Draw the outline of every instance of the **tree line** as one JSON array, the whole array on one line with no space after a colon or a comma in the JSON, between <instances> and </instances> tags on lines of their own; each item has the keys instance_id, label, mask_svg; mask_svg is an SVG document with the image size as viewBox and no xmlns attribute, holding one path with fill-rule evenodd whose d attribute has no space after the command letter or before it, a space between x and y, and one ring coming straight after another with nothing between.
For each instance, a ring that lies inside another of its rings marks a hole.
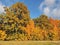
<instances>
[{"instance_id":1,"label":"tree line","mask_svg":"<svg viewBox=\"0 0 60 45\"><path fill-rule=\"evenodd\" d=\"M23 3L19 2L16 2L18 3L11 5L13 6L8 7L4 7L5 11L5 13L0 14L0 40L5 41L55 41L60 40L60 20L56 20L51 18L47 18L49 17L43 14L40 16L36 18L32 19L30 17L30 13L28 9Z\"/></svg>"}]
</instances>

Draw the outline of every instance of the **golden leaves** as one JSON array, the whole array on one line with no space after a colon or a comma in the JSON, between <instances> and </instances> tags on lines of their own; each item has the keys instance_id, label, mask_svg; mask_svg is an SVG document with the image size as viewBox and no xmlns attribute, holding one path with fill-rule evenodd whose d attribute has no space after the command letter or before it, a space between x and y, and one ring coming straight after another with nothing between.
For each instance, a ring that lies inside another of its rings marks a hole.
<instances>
[{"instance_id":1,"label":"golden leaves","mask_svg":"<svg viewBox=\"0 0 60 45\"><path fill-rule=\"evenodd\" d=\"M4 40L6 37L5 31L0 30L0 40Z\"/></svg>"},{"instance_id":2,"label":"golden leaves","mask_svg":"<svg viewBox=\"0 0 60 45\"><path fill-rule=\"evenodd\" d=\"M1 28L0 33L0 40L5 40L3 39L8 40L13 40L18 41L16 40L20 41L31 40L35 40L37 41L40 40L38 41L43 40L59 40L60 36L60 29L58 28L58 24L60 27L59 23L60 21L58 20L50 19L46 16L45 15L41 15L41 16L33 20L34 19L30 19L30 16L28 15L30 15L28 10L26 6L22 3L19 3L19 2L15 4L8 8L5 8L6 12L5 16L2 16L1 14L0 19L1 19L0 22L0 30Z\"/></svg>"}]
</instances>

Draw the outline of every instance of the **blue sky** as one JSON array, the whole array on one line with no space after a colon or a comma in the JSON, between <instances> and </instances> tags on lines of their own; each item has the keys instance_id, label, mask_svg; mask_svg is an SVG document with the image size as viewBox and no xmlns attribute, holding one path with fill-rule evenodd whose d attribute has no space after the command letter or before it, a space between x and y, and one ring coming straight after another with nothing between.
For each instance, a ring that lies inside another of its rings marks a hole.
<instances>
[{"instance_id":1,"label":"blue sky","mask_svg":"<svg viewBox=\"0 0 60 45\"><path fill-rule=\"evenodd\" d=\"M42 14L44 14L48 16L49 17L55 18L56 19L60 19L60 0L0 0L0 12L4 12L3 6L4 8L4 6L8 6L8 7L17 2L22 2L27 6L29 11L30 11L30 16L31 18L35 18L41 15Z\"/></svg>"},{"instance_id":2,"label":"blue sky","mask_svg":"<svg viewBox=\"0 0 60 45\"><path fill-rule=\"evenodd\" d=\"M37 17L43 13L39 10L40 1L41 2L43 0L36 1L38 0L0 0L1 3L6 6L10 6L15 3L18 2L22 2L27 6L29 11L30 11L30 17L33 18Z\"/></svg>"}]
</instances>

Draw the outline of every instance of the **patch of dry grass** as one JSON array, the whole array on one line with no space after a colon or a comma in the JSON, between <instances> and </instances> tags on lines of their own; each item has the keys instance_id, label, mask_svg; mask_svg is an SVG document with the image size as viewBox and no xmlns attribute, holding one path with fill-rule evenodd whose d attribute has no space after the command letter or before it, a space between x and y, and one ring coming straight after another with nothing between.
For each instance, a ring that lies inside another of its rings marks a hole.
<instances>
[{"instance_id":1,"label":"patch of dry grass","mask_svg":"<svg viewBox=\"0 0 60 45\"><path fill-rule=\"evenodd\" d=\"M0 45L60 45L60 41L0 41Z\"/></svg>"}]
</instances>

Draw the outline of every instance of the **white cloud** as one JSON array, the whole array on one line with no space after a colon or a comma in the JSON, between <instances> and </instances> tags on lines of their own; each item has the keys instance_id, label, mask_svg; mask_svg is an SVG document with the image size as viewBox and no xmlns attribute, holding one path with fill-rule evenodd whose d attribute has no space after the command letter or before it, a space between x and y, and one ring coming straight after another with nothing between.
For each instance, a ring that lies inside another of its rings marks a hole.
<instances>
[{"instance_id":1,"label":"white cloud","mask_svg":"<svg viewBox=\"0 0 60 45\"><path fill-rule=\"evenodd\" d=\"M55 1L56 0L44 0L45 5L50 6L54 5Z\"/></svg>"},{"instance_id":2,"label":"white cloud","mask_svg":"<svg viewBox=\"0 0 60 45\"><path fill-rule=\"evenodd\" d=\"M0 13L3 13L4 11L4 9L5 5L3 5L0 1Z\"/></svg>"},{"instance_id":3,"label":"white cloud","mask_svg":"<svg viewBox=\"0 0 60 45\"><path fill-rule=\"evenodd\" d=\"M50 13L50 10L47 6L45 9L44 7L44 12L46 15Z\"/></svg>"},{"instance_id":4,"label":"white cloud","mask_svg":"<svg viewBox=\"0 0 60 45\"><path fill-rule=\"evenodd\" d=\"M60 18L60 9L56 8L55 10L54 8L51 14L55 17Z\"/></svg>"},{"instance_id":5,"label":"white cloud","mask_svg":"<svg viewBox=\"0 0 60 45\"><path fill-rule=\"evenodd\" d=\"M43 13L47 15L49 17L57 18L60 19L60 0L45 0L40 4L39 9L43 11Z\"/></svg>"}]
</instances>

